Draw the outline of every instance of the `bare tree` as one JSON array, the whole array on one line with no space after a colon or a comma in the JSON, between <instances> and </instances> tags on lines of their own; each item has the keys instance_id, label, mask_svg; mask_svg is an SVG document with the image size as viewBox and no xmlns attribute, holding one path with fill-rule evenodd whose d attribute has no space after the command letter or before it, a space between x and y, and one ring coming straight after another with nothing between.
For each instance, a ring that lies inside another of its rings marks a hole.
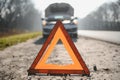
<instances>
[{"instance_id":1,"label":"bare tree","mask_svg":"<svg viewBox=\"0 0 120 80\"><path fill-rule=\"evenodd\" d=\"M110 5L111 13L112 11L113 21L116 22L117 22L119 17L119 15L120 9L119 11L120 8L118 4L114 2L113 1Z\"/></svg>"},{"instance_id":2,"label":"bare tree","mask_svg":"<svg viewBox=\"0 0 120 80\"><path fill-rule=\"evenodd\" d=\"M120 30L120 0L119 0L115 2L105 3L99 7L96 11L92 12L85 17L81 22L81 24L86 26L87 24L87 29L89 25L89 29L91 27L92 30L93 28L91 26L94 26L94 29L98 29L111 30Z\"/></svg>"},{"instance_id":3,"label":"bare tree","mask_svg":"<svg viewBox=\"0 0 120 80\"><path fill-rule=\"evenodd\" d=\"M5 31L5 33L12 32L16 32L14 33L18 32L29 31L39 30L41 17L40 13L35 9L33 3L29 0L0 0L0 33L4 33Z\"/></svg>"}]
</instances>

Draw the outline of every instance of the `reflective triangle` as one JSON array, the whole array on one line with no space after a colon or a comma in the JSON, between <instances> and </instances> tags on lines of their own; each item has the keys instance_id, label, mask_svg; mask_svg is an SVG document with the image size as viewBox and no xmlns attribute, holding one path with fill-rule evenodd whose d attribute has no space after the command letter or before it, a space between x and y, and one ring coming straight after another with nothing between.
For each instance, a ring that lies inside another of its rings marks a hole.
<instances>
[{"instance_id":1,"label":"reflective triangle","mask_svg":"<svg viewBox=\"0 0 120 80\"><path fill-rule=\"evenodd\" d=\"M49 36L43 45L41 49L36 58L32 64L29 70L28 69L28 73L43 73L54 74L52 73L57 74L87 74L89 75L90 73L80 54L74 44L67 32L64 27L62 23L60 22L62 21L57 21L56 25L54 27ZM75 64L64 65L48 64L46 64L46 62L48 58L53 50L55 46L59 40L61 40L64 46L71 58L74 63Z\"/></svg>"}]
</instances>

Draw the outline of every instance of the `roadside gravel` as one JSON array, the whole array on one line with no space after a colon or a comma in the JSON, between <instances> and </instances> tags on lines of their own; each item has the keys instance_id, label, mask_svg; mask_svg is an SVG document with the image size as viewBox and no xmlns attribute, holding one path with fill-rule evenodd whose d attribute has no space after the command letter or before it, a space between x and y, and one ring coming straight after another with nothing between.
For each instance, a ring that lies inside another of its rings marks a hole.
<instances>
[{"instance_id":1,"label":"roadside gravel","mask_svg":"<svg viewBox=\"0 0 120 80\"><path fill-rule=\"evenodd\" d=\"M75 44L77 48L88 67L91 73L91 80L120 80L120 45L110 43L102 41L84 37L79 36L79 38ZM27 71L42 46L42 44L44 40L40 37L37 38L28 40L27 42L20 43L16 45L9 47L2 51L0 51L0 80L27 80ZM57 44L54 49L46 63L51 63L64 65L73 63L69 55L67 55L67 52L62 44ZM42 77L36 76L37 77L32 76L32 80L63 80L64 77L58 76L40 76ZM82 79L84 80L88 79L89 80L87 77L79 76L69 76L71 77L67 77L66 80L78 80ZM93 68L93 66L95 66L97 67L97 71L96 72Z\"/></svg>"}]
</instances>

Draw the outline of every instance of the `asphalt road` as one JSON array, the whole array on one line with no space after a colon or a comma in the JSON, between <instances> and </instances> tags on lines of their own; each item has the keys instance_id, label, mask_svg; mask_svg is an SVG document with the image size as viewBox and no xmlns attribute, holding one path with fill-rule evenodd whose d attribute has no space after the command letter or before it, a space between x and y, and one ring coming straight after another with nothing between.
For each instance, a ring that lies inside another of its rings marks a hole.
<instances>
[{"instance_id":1,"label":"asphalt road","mask_svg":"<svg viewBox=\"0 0 120 80\"><path fill-rule=\"evenodd\" d=\"M78 30L78 34L84 36L93 38L102 40L107 41L114 43L120 44L120 31L107 31L93 30Z\"/></svg>"},{"instance_id":2,"label":"asphalt road","mask_svg":"<svg viewBox=\"0 0 120 80\"><path fill-rule=\"evenodd\" d=\"M75 44L77 48L88 67L91 73L91 80L116 80L120 80L120 45L114 44L111 43L98 40L84 37L79 36L79 38ZM0 80L27 80L27 71L40 49L42 45L43 41L44 40L40 37L37 38L29 40L26 42L20 43L16 45L9 47L2 51L0 51ZM51 63L63 65L73 63L67 52L62 44L57 44L57 46L55 46L55 48L47 61L47 63ZM57 76L32 76L32 80L63 80L64 78L65 77ZM86 80L86 79L90 80L86 77L80 76L70 76L65 79L67 80L79 80L81 79ZM93 68L96 64L97 70L96 72Z\"/></svg>"}]
</instances>

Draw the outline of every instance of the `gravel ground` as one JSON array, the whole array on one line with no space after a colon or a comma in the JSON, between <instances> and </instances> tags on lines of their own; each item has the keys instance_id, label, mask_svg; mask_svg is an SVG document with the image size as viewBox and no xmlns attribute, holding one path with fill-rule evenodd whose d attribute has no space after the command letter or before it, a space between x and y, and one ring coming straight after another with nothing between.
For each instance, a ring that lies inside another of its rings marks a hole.
<instances>
[{"instance_id":1,"label":"gravel ground","mask_svg":"<svg viewBox=\"0 0 120 80\"><path fill-rule=\"evenodd\" d=\"M120 80L120 45L110 43L102 41L89 38L81 37L81 35L75 44L78 50L82 56L89 69L91 73L91 80ZM22 43L9 47L2 51L0 51L0 80L27 80L27 71L37 54L42 46L43 40L42 38L38 37L39 38L32 39ZM62 44L57 44L54 49L52 53L47 61L47 63L51 63L64 65L73 63L69 55L67 55L67 51L64 48ZM64 80L64 76L32 76L32 80ZM66 80L90 80L90 79L84 76L68 76L67 75ZM97 71L96 72L93 68L93 66L95 66L97 67Z\"/></svg>"}]
</instances>

